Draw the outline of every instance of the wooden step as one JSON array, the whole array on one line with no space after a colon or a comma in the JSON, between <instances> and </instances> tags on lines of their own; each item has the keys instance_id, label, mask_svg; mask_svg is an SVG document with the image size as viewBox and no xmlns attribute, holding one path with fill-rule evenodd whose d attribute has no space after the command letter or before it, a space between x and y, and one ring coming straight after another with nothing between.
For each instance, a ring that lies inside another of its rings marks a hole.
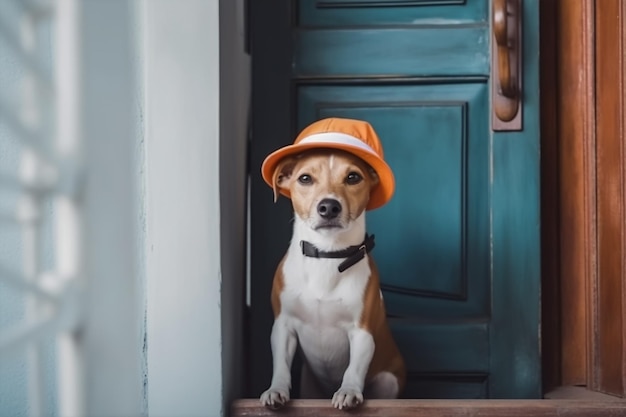
<instances>
[{"instance_id":1,"label":"wooden step","mask_svg":"<svg viewBox=\"0 0 626 417\"><path fill-rule=\"evenodd\" d=\"M410 417L545 417L626 417L626 401L553 400L368 400L360 407L355 410L347 412L335 409L330 405L330 400L292 400L284 408L274 411L262 406L258 399L241 399L233 402L231 410L231 417L288 417L311 417L315 416L326 417L380 417L385 416Z\"/></svg>"}]
</instances>

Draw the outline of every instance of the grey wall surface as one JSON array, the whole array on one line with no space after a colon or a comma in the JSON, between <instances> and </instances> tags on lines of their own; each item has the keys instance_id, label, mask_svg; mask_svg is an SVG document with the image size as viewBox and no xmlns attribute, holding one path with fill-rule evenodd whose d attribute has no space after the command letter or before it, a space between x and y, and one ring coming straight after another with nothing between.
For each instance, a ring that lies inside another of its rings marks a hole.
<instances>
[{"instance_id":1,"label":"grey wall surface","mask_svg":"<svg viewBox=\"0 0 626 417\"><path fill-rule=\"evenodd\" d=\"M245 51L244 0L220 0L220 193L222 273L222 339L225 347L222 352L223 398L225 411L233 399L242 396L246 380L244 354L245 347L244 328L245 286L246 261L245 256L246 240L247 148L248 118L250 94L250 57Z\"/></svg>"}]
</instances>

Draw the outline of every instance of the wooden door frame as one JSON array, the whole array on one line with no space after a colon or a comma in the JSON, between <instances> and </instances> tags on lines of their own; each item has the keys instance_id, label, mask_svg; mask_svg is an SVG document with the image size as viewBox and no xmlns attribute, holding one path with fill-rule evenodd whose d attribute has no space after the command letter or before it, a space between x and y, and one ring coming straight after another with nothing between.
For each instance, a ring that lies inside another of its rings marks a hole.
<instances>
[{"instance_id":1,"label":"wooden door frame","mask_svg":"<svg viewBox=\"0 0 626 417\"><path fill-rule=\"evenodd\" d=\"M626 188L625 139L626 97L624 92L626 79L626 5L619 0L541 1L542 179L542 241L543 309L542 314L543 374L544 392L557 385L581 385L593 390L624 396L626 367L626 262L625 258L626 226Z\"/></svg>"},{"instance_id":2,"label":"wooden door frame","mask_svg":"<svg viewBox=\"0 0 626 417\"><path fill-rule=\"evenodd\" d=\"M597 270L591 294L593 298L591 372L589 376L592 388L603 392L626 396L626 181L626 5L622 0L596 1L595 22L596 47L595 51L596 97L595 105L596 117L596 177L597 181L596 208L597 227L596 258Z\"/></svg>"},{"instance_id":3,"label":"wooden door frame","mask_svg":"<svg viewBox=\"0 0 626 417\"><path fill-rule=\"evenodd\" d=\"M565 0L541 2L541 97L542 108L541 139L542 153L542 346L544 392L561 384L577 385L585 382L587 353L585 341L587 332L586 313L586 285L593 260L587 244L591 243L588 236L593 234L589 194L593 194L594 174L589 169L593 157L589 150L593 136L594 113L591 109L593 79L591 33L585 25L591 23L590 15L594 0L571 2ZM564 195L560 194L565 190L569 191Z\"/></svg>"}]
</instances>

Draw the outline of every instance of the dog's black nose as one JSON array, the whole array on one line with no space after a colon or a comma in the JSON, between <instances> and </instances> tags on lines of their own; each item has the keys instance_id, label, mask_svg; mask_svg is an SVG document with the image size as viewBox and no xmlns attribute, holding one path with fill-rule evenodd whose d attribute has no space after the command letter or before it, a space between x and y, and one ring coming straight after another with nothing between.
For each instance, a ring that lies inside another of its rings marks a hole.
<instances>
[{"instance_id":1,"label":"dog's black nose","mask_svg":"<svg viewBox=\"0 0 626 417\"><path fill-rule=\"evenodd\" d=\"M342 209L340 202L334 199L327 198L322 200L317 206L317 210L320 216L325 219L333 219L337 217L341 213Z\"/></svg>"}]
</instances>

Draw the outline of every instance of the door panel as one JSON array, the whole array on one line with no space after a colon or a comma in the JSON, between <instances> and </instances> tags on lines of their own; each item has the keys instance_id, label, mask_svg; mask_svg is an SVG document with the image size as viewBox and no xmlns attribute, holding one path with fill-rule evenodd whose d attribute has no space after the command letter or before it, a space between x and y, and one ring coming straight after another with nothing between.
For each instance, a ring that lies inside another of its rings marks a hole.
<instances>
[{"instance_id":1,"label":"door panel","mask_svg":"<svg viewBox=\"0 0 626 417\"><path fill-rule=\"evenodd\" d=\"M452 25L446 28L446 37L440 36L442 28L419 27L385 28L372 29L368 28L301 28L295 32L294 75L299 78L325 78L369 76L375 74L379 77L472 75L483 75L489 72L487 27L483 24L476 26L464 26Z\"/></svg>"},{"instance_id":2,"label":"door panel","mask_svg":"<svg viewBox=\"0 0 626 417\"><path fill-rule=\"evenodd\" d=\"M351 24L355 22L371 25L404 24L434 24L451 23L460 24L486 21L489 2L482 0L413 0L401 1L387 0L300 0L296 11L298 26L338 26Z\"/></svg>"},{"instance_id":3,"label":"door panel","mask_svg":"<svg viewBox=\"0 0 626 417\"><path fill-rule=\"evenodd\" d=\"M487 83L459 83L388 86L304 86L297 89L299 129L320 118L334 116L367 119L384 139L385 157L396 175L396 194L383 210L374 210L367 215L368 230L376 235L377 245L374 257L383 275L382 280L390 314L398 317L465 318L487 317L489 313L488 165L489 133L485 124L469 124L469 120L486 119L488 106Z\"/></svg>"},{"instance_id":4,"label":"door panel","mask_svg":"<svg viewBox=\"0 0 626 417\"><path fill-rule=\"evenodd\" d=\"M253 4L253 95L252 188L252 395L259 395L271 378L269 296L272 274L290 238L288 201L271 206L271 190L260 180L259 169L264 157L271 151L292 142L297 133L312 121L333 116L365 119L371 123L382 139L386 158L396 177L396 192L390 203L367 214L368 231L376 235L377 244L373 254L381 273L381 282L391 326L409 368L406 398L516 398L539 397L538 249L538 126L536 98L536 54L529 54L539 41L533 34L523 40L530 63L525 75L524 131L499 133L491 132L489 1L479 0L451 1L283 0L254 0ZM537 1L525 0L524 21L530 31L536 23Z\"/></svg>"},{"instance_id":5,"label":"door panel","mask_svg":"<svg viewBox=\"0 0 626 417\"><path fill-rule=\"evenodd\" d=\"M425 374L443 390L438 396L444 397L458 389L458 396L487 392L476 388L476 381L459 378L469 372L480 377L480 386L487 382L489 349L476 349L477 346L488 347L487 325L466 324L467 319L487 321L489 314L490 284L489 279L488 169L489 135L486 124L469 124L468 120L487 119L488 91L486 83L459 83L388 86L304 86L297 89L298 107L298 130L314 121L331 116L368 120L384 140L385 158L392 168L396 177L396 194L383 210L370 211L367 218L368 231L376 235L377 247L373 255L381 272L381 281L389 315L393 317L395 334L401 349L408 358L409 383L405 395L415 397L424 395ZM428 319L437 320L445 319L449 324L426 325L411 323ZM428 360L422 361L409 355L416 347ZM474 338L468 338L465 326L470 328ZM468 340L476 343L467 350Z\"/></svg>"},{"instance_id":6,"label":"door panel","mask_svg":"<svg viewBox=\"0 0 626 417\"><path fill-rule=\"evenodd\" d=\"M394 337L403 353L407 367L407 386L403 395L407 398L488 398L489 358L489 338L487 322L460 322L456 321L438 322L415 319L417 318L400 320L391 318L391 325ZM391 304L385 295L387 307Z\"/></svg>"}]
</instances>

